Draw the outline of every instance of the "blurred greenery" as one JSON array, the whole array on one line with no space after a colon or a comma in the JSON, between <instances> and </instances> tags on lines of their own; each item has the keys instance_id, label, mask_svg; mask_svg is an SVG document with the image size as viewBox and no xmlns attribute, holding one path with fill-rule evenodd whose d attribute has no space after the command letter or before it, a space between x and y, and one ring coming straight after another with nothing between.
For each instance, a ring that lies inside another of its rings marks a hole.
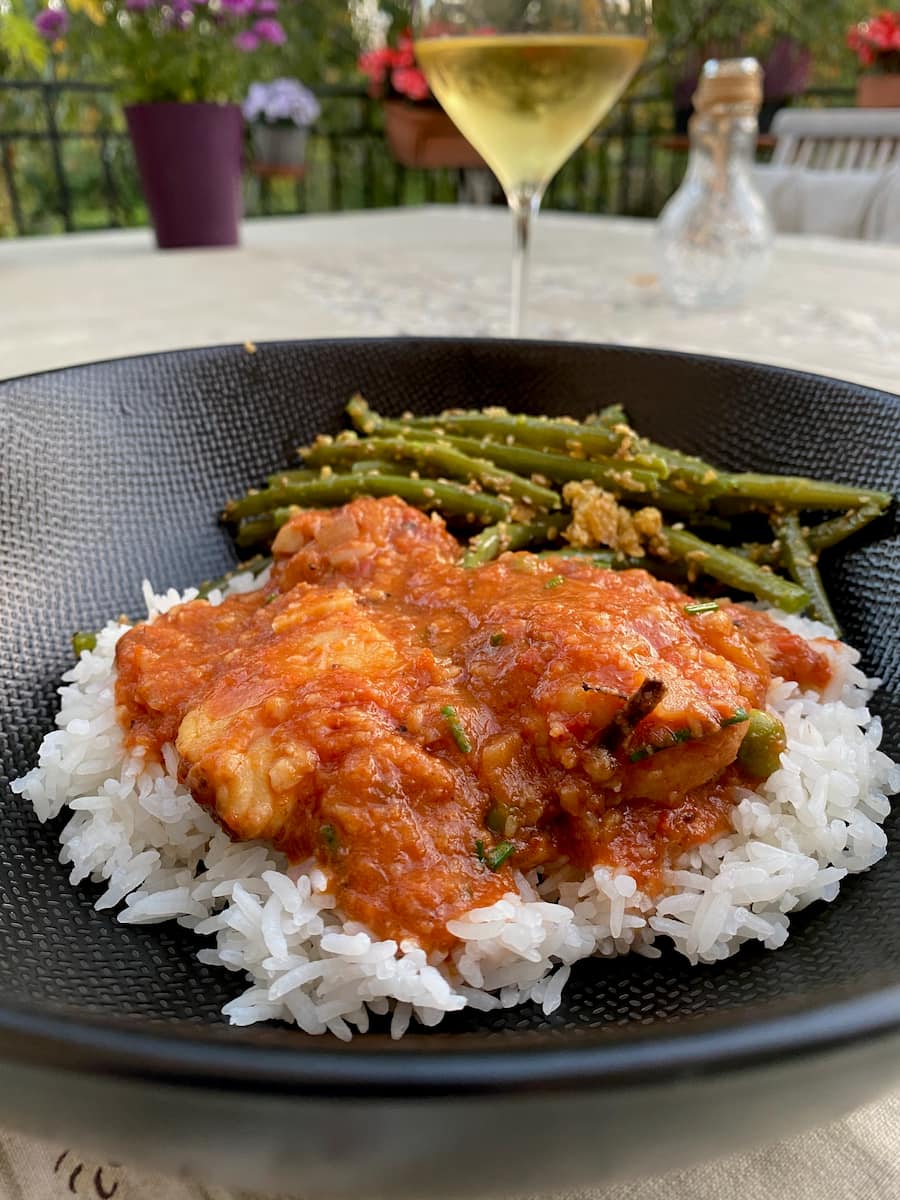
<instances>
[{"instance_id":1,"label":"blurred greenery","mask_svg":"<svg viewBox=\"0 0 900 1200\"><path fill-rule=\"evenodd\" d=\"M554 205L598 211L655 212L680 176L683 159L659 148L659 136L672 127L672 103L648 99L652 96L670 97L689 84L705 54L753 53L763 59L783 38L810 51L810 86L853 88L856 77L855 59L845 48L846 28L876 7L862 0L654 0L655 38L634 92L648 101L630 108L632 131L627 155L621 138L598 138L561 173L547 200ZM385 151L378 108L361 96L325 96L322 118L311 140L307 178L300 186L286 180L262 187L252 178L246 184L250 210L292 211L456 198L458 180L446 173L398 172ZM408 23L408 4L400 0L281 0L277 16L288 36L284 46L267 46L254 55L227 54L216 67L225 69L218 92L240 99L250 81L288 75L315 87L362 84L355 67L360 33ZM118 102L108 92L60 92L56 109L57 126L67 136L60 149L77 229L146 221ZM103 29L102 18L115 7L115 0L66 0L72 23L67 41L48 46L32 30L42 0L0 0L0 81L111 82L110 47L119 30ZM29 233L54 232L62 228L52 145L46 140L3 137L3 133L47 132L45 98L37 91L12 91L0 85L0 237L16 232L8 178L14 178L18 203Z\"/></svg>"}]
</instances>

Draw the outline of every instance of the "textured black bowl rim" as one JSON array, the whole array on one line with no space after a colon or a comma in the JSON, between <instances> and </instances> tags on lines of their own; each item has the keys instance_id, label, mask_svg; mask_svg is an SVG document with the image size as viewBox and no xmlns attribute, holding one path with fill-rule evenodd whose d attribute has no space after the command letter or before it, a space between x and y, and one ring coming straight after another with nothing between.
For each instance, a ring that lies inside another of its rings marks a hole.
<instances>
[{"instance_id":1,"label":"textured black bowl rim","mask_svg":"<svg viewBox=\"0 0 900 1200\"><path fill-rule=\"evenodd\" d=\"M532 1033L481 1041L472 1048L460 1049L452 1035L409 1036L396 1043L362 1037L348 1045L303 1038L302 1045L230 1043L221 1036L193 1039L192 1032L210 1027L190 1026L177 1035L164 1026L128 1019L111 1022L71 1011L38 1013L20 1006L0 1003L0 1061L59 1071L83 1072L118 1079L256 1093L322 1097L395 1098L590 1090L645 1085L685 1076L707 1076L839 1051L864 1042L900 1034L900 985L890 983L855 994L821 992L819 1002L806 1002L793 1011L775 1016L755 1015L748 1021L735 1020L738 1011L704 1019L702 1028L692 1019L629 1032L628 1040L608 1040L600 1030L567 1040ZM655 348L596 343L528 340L528 347L604 350L639 356L650 354L783 374L831 387L835 384L900 403L900 396L854 382L766 363ZM402 344L515 345L501 338L323 338L255 344L258 350L276 346L361 345L378 341ZM227 343L106 359L17 376L0 381L5 384L130 361L238 350L241 343Z\"/></svg>"}]
</instances>

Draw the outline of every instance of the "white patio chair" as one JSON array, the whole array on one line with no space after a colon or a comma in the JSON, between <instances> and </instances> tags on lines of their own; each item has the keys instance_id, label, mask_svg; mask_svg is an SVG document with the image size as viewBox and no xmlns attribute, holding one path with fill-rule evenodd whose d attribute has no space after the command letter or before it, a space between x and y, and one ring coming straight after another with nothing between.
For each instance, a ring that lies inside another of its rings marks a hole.
<instances>
[{"instance_id":1,"label":"white patio chair","mask_svg":"<svg viewBox=\"0 0 900 1200\"><path fill-rule=\"evenodd\" d=\"M801 168L848 171L857 170L880 171L900 160L900 109L811 109L787 108L779 111L773 120L772 132L777 139L771 165Z\"/></svg>"},{"instance_id":2,"label":"white patio chair","mask_svg":"<svg viewBox=\"0 0 900 1200\"><path fill-rule=\"evenodd\" d=\"M755 168L755 179L770 208L778 231L788 233L806 233L900 243L900 109L781 109L771 127L778 141L770 165Z\"/></svg>"}]
</instances>

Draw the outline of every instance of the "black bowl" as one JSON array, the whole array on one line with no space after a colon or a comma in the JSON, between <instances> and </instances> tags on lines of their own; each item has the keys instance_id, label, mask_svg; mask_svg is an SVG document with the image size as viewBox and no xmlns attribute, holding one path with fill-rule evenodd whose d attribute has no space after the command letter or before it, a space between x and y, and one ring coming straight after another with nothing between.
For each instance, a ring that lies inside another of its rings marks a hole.
<instances>
[{"instance_id":1,"label":"black bowl","mask_svg":"<svg viewBox=\"0 0 900 1200\"><path fill-rule=\"evenodd\" d=\"M197 963L193 939L175 927L131 928L93 910L94 886L71 887L58 861L54 828L42 827L5 784L30 766L55 710L54 686L70 659L69 634L121 611L139 612L141 577L180 587L222 573L236 558L216 515L225 499L288 460L293 446L320 430L337 430L346 398L359 388L384 412L497 403L524 410L579 414L619 400L648 434L736 469L791 470L900 491L900 401L851 384L759 366L650 351L533 343L398 340L304 343L206 349L111 362L1 384L0 714L4 804L0 818L0 1122L127 1157L261 1187L289 1187L328 1197L550 1190L661 1169L795 1130L848 1109L900 1078L900 862L897 821L888 822L894 853L867 875L847 881L837 902L796 916L791 941L776 954L746 950L723 965L695 968L674 957L582 963L551 1019L532 1008L450 1018L436 1033L412 1032L398 1045L376 1032L347 1046L278 1026L231 1029L218 1012L243 981ZM895 518L887 518L827 565L826 576L848 638L863 650L865 668L886 680L877 700L891 754L900 753L900 639L897 628L900 544Z\"/></svg>"}]
</instances>

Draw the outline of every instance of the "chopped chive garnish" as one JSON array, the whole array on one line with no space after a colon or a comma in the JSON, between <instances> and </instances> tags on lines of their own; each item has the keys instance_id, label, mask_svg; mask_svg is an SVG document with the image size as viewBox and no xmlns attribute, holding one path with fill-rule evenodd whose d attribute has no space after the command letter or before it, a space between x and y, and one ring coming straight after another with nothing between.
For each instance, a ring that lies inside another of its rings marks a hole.
<instances>
[{"instance_id":1,"label":"chopped chive garnish","mask_svg":"<svg viewBox=\"0 0 900 1200\"><path fill-rule=\"evenodd\" d=\"M280 593L276 592L270 595L265 599L264 604L268 605L272 603L277 600Z\"/></svg>"},{"instance_id":2,"label":"chopped chive garnish","mask_svg":"<svg viewBox=\"0 0 900 1200\"><path fill-rule=\"evenodd\" d=\"M97 639L96 634L90 632L78 631L72 635L72 646L76 659L85 651L93 651L96 647Z\"/></svg>"},{"instance_id":3,"label":"chopped chive garnish","mask_svg":"<svg viewBox=\"0 0 900 1200\"><path fill-rule=\"evenodd\" d=\"M475 852L476 856L480 862L485 862L484 842L479 838L475 843Z\"/></svg>"},{"instance_id":4,"label":"chopped chive garnish","mask_svg":"<svg viewBox=\"0 0 900 1200\"><path fill-rule=\"evenodd\" d=\"M335 851L339 845L339 838L336 830L334 826L330 824L322 824L319 829L319 837L324 846L330 851Z\"/></svg>"},{"instance_id":5,"label":"chopped chive garnish","mask_svg":"<svg viewBox=\"0 0 900 1200\"><path fill-rule=\"evenodd\" d=\"M545 589L554 589L564 584L565 578L562 576L557 575L549 579L544 585Z\"/></svg>"},{"instance_id":6,"label":"chopped chive garnish","mask_svg":"<svg viewBox=\"0 0 900 1200\"><path fill-rule=\"evenodd\" d=\"M714 612L719 610L719 605L717 601L711 600L688 604L683 607L683 611L689 615L697 615Z\"/></svg>"},{"instance_id":7,"label":"chopped chive garnish","mask_svg":"<svg viewBox=\"0 0 900 1200\"><path fill-rule=\"evenodd\" d=\"M467 754L471 752L472 745L456 711L452 706L442 706L440 712L447 722L450 732L457 746L461 752Z\"/></svg>"},{"instance_id":8,"label":"chopped chive garnish","mask_svg":"<svg viewBox=\"0 0 900 1200\"><path fill-rule=\"evenodd\" d=\"M749 714L742 708L737 708L732 716L722 719L719 725L723 728L745 722L749 719Z\"/></svg>"},{"instance_id":9,"label":"chopped chive garnish","mask_svg":"<svg viewBox=\"0 0 900 1200\"><path fill-rule=\"evenodd\" d=\"M677 745L691 740L694 736L690 729L685 728L680 730L670 731L670 739L665 744L644 746L629 754L629 761L638 762L650 757L661 751L672 748Z\"/></svg>"},{"instance_id":10,"label":"chopped chive garnish","mask_svg":"<svg viewBox=\"0 0 900 1200\"><path fill-rule=\"evenodd\" d=\"M499 843L484 855L484 860L487 866L493 871L497 871L515 851L515 846L511 842L504 840Z\"/></svg>"},{"instance_id":11,"label":"chopped chive garnish","mask_svg":"<svg viewBox=\"0 0 900 1200\"><path fill-rule=\"evenodd\" d=\"M499 646L503 644L505 640L505 634L502 632L494 632L490 638L490 645L493 647Z\"/></svg>"}]
</instances>

